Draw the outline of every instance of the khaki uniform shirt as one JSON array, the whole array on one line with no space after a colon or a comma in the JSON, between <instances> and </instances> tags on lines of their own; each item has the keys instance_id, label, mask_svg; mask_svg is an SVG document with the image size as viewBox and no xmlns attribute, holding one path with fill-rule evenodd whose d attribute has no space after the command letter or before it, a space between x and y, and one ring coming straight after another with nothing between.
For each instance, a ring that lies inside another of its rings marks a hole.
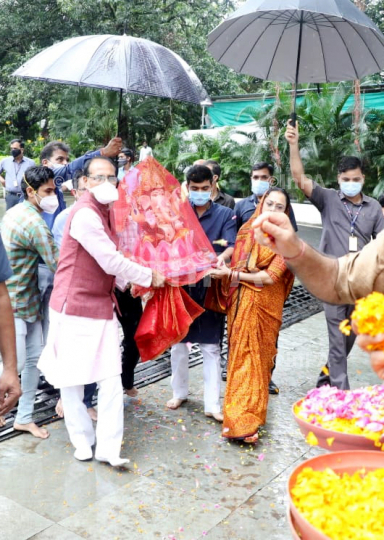
<instances>
[{"instance_id":1,"label":"khaki uniform shirt","mask_svg":"<svg viewBox=\"0 0 384 540\"><path fill-rule=\"evenodd\" d=\"M347 304L353 304L358 299L366 296L374 291L384 293L384 231L377 236L377 238L366 245L361 252L356 253L352 253L338 259L339 267L337 280L335 288L341 302Z\"/></svg>"}]
</instances>

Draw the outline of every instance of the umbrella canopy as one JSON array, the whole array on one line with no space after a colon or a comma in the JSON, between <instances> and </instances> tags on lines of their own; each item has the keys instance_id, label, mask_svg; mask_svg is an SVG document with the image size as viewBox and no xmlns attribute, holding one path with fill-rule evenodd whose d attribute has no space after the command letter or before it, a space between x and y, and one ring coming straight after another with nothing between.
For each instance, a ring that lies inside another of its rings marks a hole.
<instances>
[{"instance_id":1,"label":"umbrella canopy","mask_svg":"<svg viewBox=\"0 0 384 540\"><path fill-rule=\"evenodd\" d=\"M25 63L12 74L16 76L55 83L60 83L113 90L122 92L167 98L199 104L208 97L207 93L195 73L182 58L167 48L148 40L130 36L94 35L72 38L56 44L44 50Z\"/></svg>"},{"instance_id":2,"label":"umbrella canopy","mask_svg":"<svg viewBox=\"0 0 384 540\"><path fill-rule=\"evenodd\" d=\"M384 36L373 22L349 0L249 0L208 35L208 49L218 61L240 73L248 74L262 79L298 83L311 83L331 82L356 79L384 70Z\"/></svg>"}]
</instances>

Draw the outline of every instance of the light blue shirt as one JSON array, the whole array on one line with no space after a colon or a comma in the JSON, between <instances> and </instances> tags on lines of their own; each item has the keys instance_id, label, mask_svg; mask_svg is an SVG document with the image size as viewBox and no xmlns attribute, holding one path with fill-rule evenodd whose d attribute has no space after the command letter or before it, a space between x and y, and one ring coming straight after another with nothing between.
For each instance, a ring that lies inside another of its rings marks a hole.
<instances>
[{"instance_id":1,"label":"light blue shirt","mask_svg":"<svg viewBox=\"0 0 384 540\"><path fill-rule=\"evenodd\" d=\"M134 168L134 165L131 165L130 169L128 171L123 168L125 167L120 167L118 170L118 174L117 176L119 181L121 181L128 172Z\"/></svg>"},{"instance_id":2,"label":"light blue shirt","mask_svg":"<svg viewBox=\"0 0 384 540\"><path fill-rule=\"evenodd\" d=\"M33 160L29 158L24 156L19 163L12 157L8 157L1 160L0 165L0 173L5 172L5 186L6 190L12 192L17 193L21 193L21 183L24 174L27 169L32 166L36 166L36 164Z\"/></svg>"},{"instance_id":3,"label":"light blue shirt","mask_svg":"<svg viewBox=\"0 0 384 540\"><path fill-rule=\"evenodd\" d=\"M61 211L57 216L53 225L52 232L55 241L57 246L60 249L63 237L64 228L69 215L74 205L74 204Z\"/></svg>"}]
</instances>

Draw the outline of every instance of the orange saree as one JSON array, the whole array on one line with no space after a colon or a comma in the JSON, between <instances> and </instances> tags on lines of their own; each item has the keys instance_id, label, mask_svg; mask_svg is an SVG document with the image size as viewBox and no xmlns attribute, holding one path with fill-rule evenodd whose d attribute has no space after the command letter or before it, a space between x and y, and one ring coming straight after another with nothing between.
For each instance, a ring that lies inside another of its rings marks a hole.
<instances>
[{"instance_id":1,"label":"orange saree","mask_svg":"<svg viewBox=\"0 0 384 540\"><path fill-rule=\"evenodd\" d=\"M229 438L244 438L256 433L260 425L265 424L269 397L268 388L275 356L277 352L276 343L282 320L283 305L292 288L294 277L287 268L283 259L267 248L255 243L251 226L253 220L259 213L259 208L253 217L239 231L234 250L231 266L235 269L251 273L265 270L275 282L271 285L258 286L252 283L243 282L234 290L227 281L222 283L222 293L227 296L228 336L229 349L226 390L224 404L223 436Z\"/></svg>"}]
</instances>

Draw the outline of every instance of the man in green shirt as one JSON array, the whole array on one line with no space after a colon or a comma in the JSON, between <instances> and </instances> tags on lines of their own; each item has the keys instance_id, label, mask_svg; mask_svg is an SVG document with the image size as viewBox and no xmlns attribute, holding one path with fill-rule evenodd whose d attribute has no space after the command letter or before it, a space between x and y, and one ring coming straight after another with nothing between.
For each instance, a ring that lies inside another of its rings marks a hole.
<instances>
[{"instance_id":1,"label":"man in green shirt","mask_svg":"<svg viewBox=\"0 0 384 540\"><path fill-rule=\"evenodd\" d=\"M38 265L40 257L51 271L55 273L59 253L50 230L41 216L42 212L54 213L59 203L55 194L54 173L50 168L40 166L30 168L25 172L21 186L25 200L5 213L1 227L1 235L13 273L6 283L15 319L17 356L18 370L21 375L21 383L23 394L20 399L14 429L29 432L36 437L46 438L50 435L46 430L38 427L32 420L35 397L39 378L39 371L36 366L42 351L42 333L40 309L40 293L38 287Z\"/></svg>"}]
</instances>

